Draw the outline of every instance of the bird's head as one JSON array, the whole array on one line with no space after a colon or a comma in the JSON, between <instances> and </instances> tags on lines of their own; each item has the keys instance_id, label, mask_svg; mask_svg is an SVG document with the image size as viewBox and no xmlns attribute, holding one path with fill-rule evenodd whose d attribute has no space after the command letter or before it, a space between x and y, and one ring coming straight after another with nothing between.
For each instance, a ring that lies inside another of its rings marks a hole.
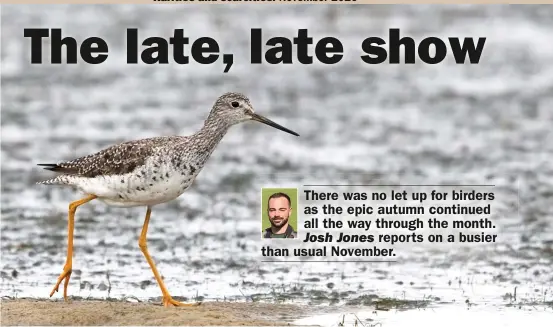
<instances>
[{"instance_id":1,"label":"bird's head","mask_svg":"<svg viewBox=\"0 0 553 327\"><path fill-rule=\"evenodd\" d=\"M296 136L300 136L295 132L290 130L254 112L254 111L249 99L245 95L238 93L225 93L217 99L207 120L219 120L231 125L251 120L257 121L273 127Z\"/></svg>"}]
</instances>

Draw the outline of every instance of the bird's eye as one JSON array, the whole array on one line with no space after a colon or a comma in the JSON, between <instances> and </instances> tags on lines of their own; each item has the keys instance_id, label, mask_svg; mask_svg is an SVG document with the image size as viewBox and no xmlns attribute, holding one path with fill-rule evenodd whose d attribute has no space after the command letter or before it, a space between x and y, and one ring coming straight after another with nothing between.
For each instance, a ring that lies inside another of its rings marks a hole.
<instances>
[{"instance_id":1,"label":"bird's eye","mask_svg":"<svg viewBox=\"0 0 553 327\"><path fill-rule=\"evenodd\" d=\"M230 104L235 108L239 107L239 103L235 101Z\"/></svg>"}]
</instances>

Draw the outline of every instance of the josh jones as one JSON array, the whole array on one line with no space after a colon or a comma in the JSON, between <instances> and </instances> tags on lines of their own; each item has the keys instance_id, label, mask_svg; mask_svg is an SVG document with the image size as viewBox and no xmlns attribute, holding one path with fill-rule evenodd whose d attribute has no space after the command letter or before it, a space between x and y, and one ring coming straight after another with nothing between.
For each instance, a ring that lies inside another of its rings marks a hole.
<instances>
[{"instance_id":1,"label":"josh jones","mask_svg":"<svg viewBox=\"0 0 553 327\"><path fill-rule=\"evenodd\" d=\"M354 234L352 235L348 234L340 233L338 237L337 242L374 242L374 235L358 235ZM328 232L325 234L315 235L311 235L311 233L307 233L305 238L303 242L333 242L333 236Z\"/></svg>"}]
</instances>

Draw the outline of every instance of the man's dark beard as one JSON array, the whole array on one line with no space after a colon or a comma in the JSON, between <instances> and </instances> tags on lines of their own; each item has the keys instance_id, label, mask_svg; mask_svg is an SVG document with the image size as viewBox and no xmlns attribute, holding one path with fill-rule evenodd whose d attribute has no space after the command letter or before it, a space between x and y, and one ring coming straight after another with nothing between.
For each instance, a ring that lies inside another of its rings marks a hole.
<instances>
[{"instance_id":1,"label":"man's dark beard","mask_svg":"<svg viewBox=\"0 0 553 327\"><path fill-rule=\"evenodd\" d=\"M288 218L284 218L277 216L278 217L274 217L273 220L270 220L272 227L280 228L288 222ZM277 219L281 219L281 221L279 225L276 225L274 221L275 220L279 220Z\"/></svg>"}]
</instances>

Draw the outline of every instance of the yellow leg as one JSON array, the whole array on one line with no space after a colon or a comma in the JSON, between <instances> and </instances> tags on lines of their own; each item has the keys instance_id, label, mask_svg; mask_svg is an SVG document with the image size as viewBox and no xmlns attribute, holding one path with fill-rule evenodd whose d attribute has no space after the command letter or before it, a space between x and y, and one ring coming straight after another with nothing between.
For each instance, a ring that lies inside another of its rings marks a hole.
<instances>
[{"instance_id":1,"label":"yellow leg","mask_svg":"<svg viewBox=\"0 0 553 327\"><path fill-rule=\"evenodd\" d=\"M67 255L66 262L64 266L63 271L58 278L57 282L50 294L50 298L56 291L57 293L60 283L65 279L64 288L64 300L67 301L67 289L72 271L73 242L74 226L74 218L77 207L90 201L98 197L94 195L90 195L82 199L73 202L69 204L68 223L68 242Z\"/></svg>"},{"instance_id":2,"label":"yellow leg","mask_svg":"<svg viewBox=\"0 0 553 327\"><path fill-rule=\"evenodd\" d=\"M164 284L150 255L147 248L147 233L149 221L151 213L151 209L149 206L147 209L146 215L141 234L139 240L139 246L147 261L163 294L163 305L167 307L167 306L171 305L178 306L195 306L201 303L183 303L173 300Z\"/></svg>"}]
</instances>

